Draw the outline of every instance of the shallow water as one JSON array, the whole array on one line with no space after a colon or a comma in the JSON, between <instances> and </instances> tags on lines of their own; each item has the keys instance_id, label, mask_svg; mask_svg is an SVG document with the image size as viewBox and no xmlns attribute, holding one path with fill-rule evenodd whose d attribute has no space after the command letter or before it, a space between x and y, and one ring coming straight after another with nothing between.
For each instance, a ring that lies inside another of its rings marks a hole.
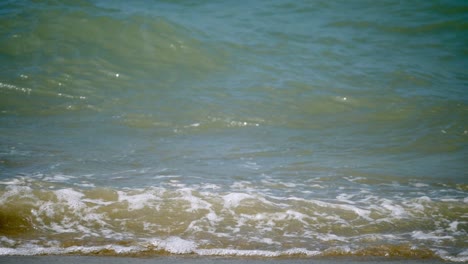
<instances>
[{"instance_id":1,"label":"shallow water","mask_svg":"<svg viewBox=\"0 0 468 264\"><path fill-rule=\"evenodd\" d=\"M0 255L70 254L180 254L254 256L394 256L408 258L435 257L453 261L467 261L468 204L466 163L468 138L467 117L468 6L464 1L416 2L385 1L259 1L252 3L197 1L192 2L102 1L8 1L0 4L0 205Z\"/></svg>"}]
</instances>

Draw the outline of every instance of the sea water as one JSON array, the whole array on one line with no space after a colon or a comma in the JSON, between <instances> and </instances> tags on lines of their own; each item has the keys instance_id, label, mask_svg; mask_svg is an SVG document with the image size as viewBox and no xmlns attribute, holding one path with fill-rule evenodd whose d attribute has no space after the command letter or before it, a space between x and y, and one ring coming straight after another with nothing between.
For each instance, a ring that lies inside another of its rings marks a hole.
<instances>
[{"instance_id":1,"label":"sea water","mask_svg":"<svg viewBox=\"0 0 468 264\"><path fill-rule=\"evenodd\" d=\"M441 258L451 261L468 261L468 3L464 1L363 1L102 1L20 1L0 2L0 255L78 254L138 255L179 254L242 256L382 256L410 258Z\"/></svg>"}]
</instances>

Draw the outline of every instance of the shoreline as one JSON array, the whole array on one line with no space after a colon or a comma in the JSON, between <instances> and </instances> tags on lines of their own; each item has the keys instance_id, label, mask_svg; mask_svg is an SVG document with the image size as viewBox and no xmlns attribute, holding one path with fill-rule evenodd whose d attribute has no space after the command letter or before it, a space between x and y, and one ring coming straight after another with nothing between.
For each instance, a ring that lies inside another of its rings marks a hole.
<instances>
[{"instance_id":1,"label":"shoreline","mask_svg":"<svg viewBox=\"0 0 468 264\"><path fill-rule=\"evenodd\" d=\"M0 262L4 264L34 263L41 264L52 264L56 263L81 264L85 262L88 264L98 264L107 263L122 264L126 263L147 264L161 264L174 263L197 264L239 264L243 263L260 264L281 264L285 263L302 264L308 263L321 264L356 264L360 263L375 264L379 263L394 264L401 264L405 263L416 264L436 264L451 263L451 262L433 258L429 259L425 258L418 259L398 258L374 257L337 257L297 258L283 257L273 258L251 257L236 257L214 256L179 256L181 255L131 257L127 256L99 256L77 255L43 255L41 256L0 256Z\"/></svg>"}]
</instances>

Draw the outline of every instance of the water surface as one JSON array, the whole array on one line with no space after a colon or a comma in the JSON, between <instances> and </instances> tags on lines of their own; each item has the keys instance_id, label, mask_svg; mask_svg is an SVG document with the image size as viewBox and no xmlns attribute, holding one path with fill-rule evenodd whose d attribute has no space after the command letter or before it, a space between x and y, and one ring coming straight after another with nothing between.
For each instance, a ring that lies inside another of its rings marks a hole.
<instances>
[{"instance_id":1,"label":"water surface","mask_svg":"<svg viewBox=\"0 0 468 264\"><path fill-rule=\"evenodd\" d=\"M305 1L260 1L252 2L207 1L42 1L4 1L0 8L0 255L68 254L184 254L238 256L393 256L407 258L440 258L452 261L467 261L468 203L467 187L468 99L466 91L468 84L468 5L463 1Z\"/></svg>"}]
</instances>

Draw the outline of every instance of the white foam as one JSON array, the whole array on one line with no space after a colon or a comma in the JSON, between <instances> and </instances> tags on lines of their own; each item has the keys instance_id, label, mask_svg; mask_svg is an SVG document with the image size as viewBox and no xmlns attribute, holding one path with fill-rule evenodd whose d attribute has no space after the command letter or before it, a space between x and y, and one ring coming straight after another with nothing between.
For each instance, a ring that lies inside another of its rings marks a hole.
<instances>
[{"instance_id":1,"label":"white foam","mask_svg":"<svg viewBox=\"0 0 468 264\"><path fill-rule=\"evenodd\" d=\"M455 238L451 236L438 236L431 232L432 233L425 233L421 231L413 231L411 237L412 235L412 238L420 240L452 240Z\"/></svg>"},{"instance_id":2,"label":"white foam","mask_svg":"<svg viewBox=\"0 0 468 264\"><path fill-rule=\"evenodd\" d=\"M455 256L451 255L446 251L441 249L436 249L434 250L438 256L447 261L458 262L464 262L462 263L468 262L468 249L466 249Z\"/></svg>"},{"instance_id":3,"label":"white foam","mask_svg":"<svg viewBox=\"0 0 468 264\"><path fill-rule=\"evenodd\" d=\"M0 239L1 244L7 244L9 246L13 246L15 243L15 241L6 237L7 236L1 236Z\"/></svg>"},{"instance_id":4,"label":"white foam","mask_svg":"<svg viewBox=\"0 0 468 264\"><path fill-rule=\"evenodd\" d=\"M292 249L288 249L290 250L283 251L282 255L301 255L312 256L316 256L322 253L319 251L314 251L308 250L304 248L294 248Z\"/></svg>"},{"instance_id":5,"label":"white foam","mask_svg":"<svg viewBox=\"0 0 468 264\"><path fill-rule=\"evenodd\" d=\"M42 178L43 181L54 182L66 182L70 180L71 179L76 178L76 177L68 175L58 174L57 175L47 176Z\"/></svg>"},{"instance_id":6,"label":"white foam","mask_svg":"<svg viewBox=\"0 0 468 264\"><path fill-rule=\"evenodd\" d=\"M297 184L293 183L291 183L280 182L278 183L284 185L284 186L289 188L293 188L297 187Z\"/></svg>"},{"instance_id":7,"label":"white foam","mask_svg":"<svg viewBox=\"0 0 468 264\"><path fill-rule=\"evenodd\" d=\"M59 233L63 234L64 233L71 233L76 232L76 228L66 227L64 225L60 225L54 222L50 224L50 228L56 232Z\"/></svg>"},{"instance_id":8,"label":"white foam","mask_svg":"<svg viewBox=\"0 0 468 264\"><path fill-rule=\"evenodd\" d=\"M362 218L371 221L374 220L368 216L372 213L368 210L359 208L359 207L353 205L343 204L336 204L315 200L303 200L312 203L321 207L328 208L333 208L345 210L354 212L357 215Z\"/></svg>"},{"instance_id":9,"label":"white foam","mask_svg":"<svg viewBox=\"0 0 468 264\"><path fill-rule=\"evenodd\" d=\"M240 165L243 167L248 169L257 170L258 170L262 167L255 162L249 161L246 162L244 163L246 164Z\"/></svg>"},{"instance_id":10,"label":"white foam","mask_svg":"<svg viewBox=\"0 0 468 264\"><path fill-rule=\"evenodd\" d=\"M412 185L418 188L428 187L430 185L423 183L413 183Z\"/></svg>"},{"instance_id":11,"label":"white foam","mask_svg":"<svg viewBox=\"0 0 468 264\"><path fill-rule=\"evenodd\" d=\"M146 206L152 205L156 210L159 210L159 204L154 205L154 202L160 201L162 199L159 197L155 196L152 192L146 191L145 192L132 195L130 195L123 191L118 191L118 201L121 202L127 202L128 204L128 209L131 210L138 210L142 209Z\"/></svg>"},{"instance_id":12,"label":"white foam","mask_svg":"<svg viewBox=\"0 0 468 264\"><path fill-rule=\"evenodd\" d=\"M91 222L100 224L102 226L106 226L107 224L106 222L102 220L103 215L102 214L94 213L87 212L81 219L88 222Z\"/></svg>"},{"instance_id":13,"label":"white foam","mask_svg":"<svg viewBox=\"0 0 468 264\"><path fill-rule=\"evenodd\" d=\"M362 181L362 180L366 180L366 178L365 177L355 176L351 176L347 177L342 177L345 179L351 182Z\"/></svg>"},{"instance_id":14,"label":"white foam","mask_svg":"<svg viewBox=\"0 0 468 264\"><path fill-rule=\"evenodd\" d=\"M55 246L44 247L33 244L26 244L16 248L0 248L0 255L19 255L23 256L46 255L73 254L87 254L100 252L105 251L113 251L119 254L125 254L138 252L142 251L142 248L137 246L130 246L128 247L116 245L92 246L88 247L82 246L74 246L63 248Z\"/></svg>"},{"instance_id":15,"label":"white foam","mask_svg":"<svg viewBox=\"0 0 468 264\"><path fill-rule=\"evenodd\" d=\"M223 195L224 204L224 208L227 208L238 207L241 201L245 199L254 198L251 195L243 193L231 193L224 196Z\"/></svg>"},{"instance_id":16,"label":"white foam","mask_svg":"<svg viewBox=\"0 0 468 264\"><path fill-rule=\"evenodd\" d=\"M196 254L204 256L228 256L249 257L270 257L289 256L296 255L315 256L320 254L320 251L312 251L302 248L295 248L282 251L257 250L248 250L226 249L201 249L195 250Z\"/></svg>"},{"instance_id":17,"label":"white foam","mask_svg":"<svg viewBox=\"0 0 468 264\"><path fill-rule=\"evenodd\" d=\"M164 250L170 253L177 254L186 254L194 252L198 245L194 241L186 240L183 239L179 237L174 237L174 236L168 238L164 240L157 239L153 239L150 243L159 249Z\"/></svg>"},{"instance_id":18,"label":"white foam","mask_svg":"<svg viewBox=\"0 0 468 264\"><path fill-rule=\"evenodd\" d=\"M18 185L23 184L25 183L25 179L23 178L12 178L14 179L10 179L5 181L0 181L0 184L7 185Z\"/></svg>"},{"instance_id":19,"label":"white foam","mask_svg":"<svg viewBox=\"0 0 468 264\"><path fill-rule=\"evenodd\" d=\"M23 254L19 254L18 251L20 251L16 248L10 248L4 247L0 247L0 256L11 255L25 255Z\"/></svg>"},{"instance_id":20,"label":"white foam","mask_svg":"<svg viewBox=\"0 0 468 264\"><path fill-rule=\"evenodd\" d=\"M47 201L40 204L39 209L35 215L44 214L49 218L51 218L55 215L55 211L54 208L56 204L54 202L50 201ZM34 213L37 211L33 210L30 212Z\"/></svg>"},{"instance_id":21,"label":"white foam","mask_svg":"<svg viewBox=\"0 0 468 264\"><path fill-rule=\"evenodd\" d=\"M318 233L317 238L323 241L337 241L348 242L349 240L344 237L338 236L334 234L319 234Z\"/></svg>"},{"instance_id":22,"label":"white foam","mask_svg":"<svg viewBox=\"0 0 468 264\"><path fill-rule=\"evenodd\" d=\"M288 217L288 219L293 219L297 220L306 225L308 225L307 224L304 219L309 217L306 215L296 211L290 210L288 210L287 209L286 214Z\"/></svg>"},{"instance_id":23,"label":"white foam","mask_svg":"<svg viewBox=\"0 0 468 264\"><path fill-rule=\"evenodd\" d=\"M206 215L206 218L210 221L212 222L221 220L223 219L220 219L217 215L217 214L212 211Z\"/></svg>"},{"instance_id":24,"label":"white foam","mask_svg":"<svg viewBox=\"0 0 468 264\"><path fill-rule=\"evenodd\" d=\"M454 198L439 198L440 201L445 202L458 202L461 200Z\"/></svg>"},{"instance_id":25,"label":"white foam","mask_svg":"<svg viewBox=\"0 0 468 264\"><path fill-rule=\"evenodd\" d=\"M423 202L427 203L432 201L432 199L430 197L426 196L422 196L416 199L417 201L422 203Z\"/></svg>"},{"instance_id":26,"label":"white foam","mask_svg":"<svg viewBox=\"0 0 468 264\"><path fill-rule=\"evenodd\" d=\"M337 200L343 202L350 204L354 204L356 203L350 200L350 199L354 197L356 195L352 194L341 193L341 194L336 197Z\"/></svg>"},{"instance_id":27,"label":"white foam","mask_svg":"<svg viewBox=\"0 0 468 264\"><path fill-rule=\"evenodd\" d=\"M27 186L9 185L6 188L7 191L0 197L0 203L6 203L9 198L14 197L20 196L23 197L33 197L31 188Z\"/></svg>"},{"instance_id":28,"label":"white foam","mask_svg":"<svg viewBox=\"0 0 468 264\"><path fill-rule=\"evenodd\" d=\"M74 183L74 185L79 187L86 188L92 188L96 187L95 184L87 182L82 182L80 183Z\"/></svg>"},{"instance_id":29,"label":"white foam","mask_svg":"<svg viewBox=\"0 0 468 264\"><path fill-rule=\"evenodd\" d=\"M270 257L275 257L280 256L280 252L261 250L246 250L226 249L198 249L195 253L202 256L249 256Z\"/></svg>"},{"instance_id":30,"label":"white foam","mask_svg":"<svg viewBox=\"0 0 468 264\"><path fill-rule=\"evenodd\" d=\"M215 184L203 184L205 185L201 186L201 189L210 189L214 190L221 189L221 187Z\"/></svg>"},{"instance_id":31,"label":"white foam","mask_svg":"<svg viewBox=\"0 0 468 264\"><path fill-rule=\"evenodd\" d=\"M276 244L277 245L281 245L281 243L277 242L270 238L264 237L249 237L249 242L264 243L262 244L272 245Z\"/></svg>"},{"instance_id":32,"label":"white foam","mask_svg":"<svg viewBox=\"0 0 468 264\"><path fill-rule=\"evenodd\" d=\"M311 184L313 185L309 185L309 187L315 188L324 189L325 187L318 184Z\"/></svg>"},{"instance_id":33,"label":"white foam","mask_svg":"<svg viewBox=\"0 0 468 264\"><path fill-rule=\"evenodd\" d=\"M83 202L95 204L95 205L106 206L110 205L114 203L113 201L105 201L101 199L90 199L86 198L81 200L83 201Z\"/></svg>"},{"instance_id":34,"label":"white foam","mask_svg":"<svg viewBox=\"0 0 468 264\"><path fill-rule=\"evenodd\" d=\"M356 236L356 241L367 241L376 242L382 240L386 242L399 240L403 238L402 237L391 234L382 234L374 233L372 234L367 234Z\"/></svg>"},{"instance_id":35,"label":"white foam","mask_svg":"<svg viewBox=\"0 0 468 264\"><path fill-rule=\"evenodd\" d=\"M295 197L288 197L287 199L289 200L306 202L307 203L311 203L324 208L331 208L344 210L353 212L360 217L367 220L372 221L373 221L373 219L369 217L370 213L370 211L365 209L359 208L358 206L347 204L338 204L325 202L317 200L309 200L301 198Z\"/></svg>"},{"instance_id":36,"label":"white foam","mask_svg":"<svg viewBox=\"0 0 468 264\"><path fill-rule=\"evenodd\" d=\"M386 209L390 211L391 215L396 218L402 218L407 216L408 214L404 208L399 205L394 204L391 200L386 199L382 199L382 201L381 206Z\"/></svg>"},{"instance_id":37,"label":"white foam","mask_svg":"<svg viewBox=\"0 0 468 264\"><path fill-rule=\"evenodd\" d=\"M193 195L192 189L188 188L184 188L177 191L182 195L182 199L188 201L190 204L190 208L187 209L187 211L192 212L201 209L206 209L211 210L211 204L207 202L200 198Z\"/></svg>"},{"instance_id":38,"label":"white foam","mask_svg":"<svg viewBox=\"0 0 468 264\"><path fill-rule=\"evenodd\" d=\"M158 176L154 176L153 179L158 179L173 178L179 178L182 176L178 175L156 175Z\"/></svg>"},{"instance_id":39,"label":"white foam","mask_svg":"<svg viewBox=\"0 0 468 264\"><path fill-rule=\"evenodd\" d=\"M457 231L459 223L458 221L452 221L454 222L450 223L449 228L449 230L454 232Z\"/></svg>"},{"instance_id":40,"label":"white foam","mask_svg":"<svg viewBox=\"0 0 468 264\"><path fill-rule=\"evenodd\" d=\"M76 191L72 189L61 189L55 191L55 194L58 200L61 201L65 202L70 208L74 210L78 210L85 207L85 205L81 200L81 199L84 195L83 193Z\"/></svg>"}]
</instances>

